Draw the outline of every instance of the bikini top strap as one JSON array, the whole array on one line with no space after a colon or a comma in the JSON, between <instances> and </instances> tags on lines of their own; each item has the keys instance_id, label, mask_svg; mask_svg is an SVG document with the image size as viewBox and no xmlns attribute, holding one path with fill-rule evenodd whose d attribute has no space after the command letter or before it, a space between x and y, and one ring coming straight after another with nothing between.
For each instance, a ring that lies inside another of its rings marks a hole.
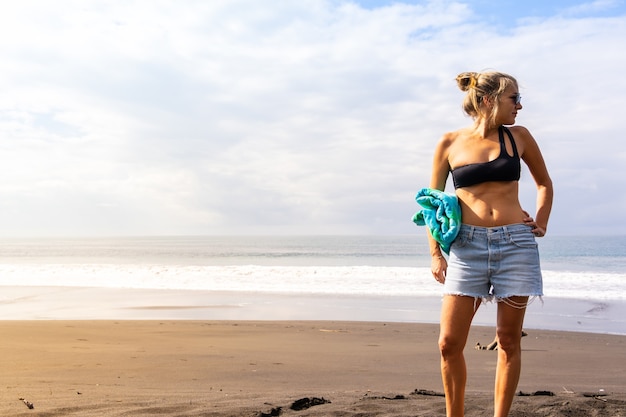
<instances>
[{"instance_id":1,"label":"bikini top strap","mask_svg":"<svg viewBox=\"0 0 626 417\"><path fill-rule=\"evenodd\" d=\"M513 152L513 156L518 156L518 153L514 138L512 134L508 128L502 125L498 128L499 134L499 141L504 150L505 148L506 150L505 145L503 132L506 132L510 140L512 147Z\"/></svg>"}]
</instances>

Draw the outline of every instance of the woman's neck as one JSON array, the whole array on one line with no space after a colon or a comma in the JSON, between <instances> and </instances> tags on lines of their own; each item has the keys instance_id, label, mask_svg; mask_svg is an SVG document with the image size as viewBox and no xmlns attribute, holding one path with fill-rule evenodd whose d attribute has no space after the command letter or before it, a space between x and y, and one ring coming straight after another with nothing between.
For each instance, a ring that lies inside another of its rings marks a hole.
<instances>
[{"instance_id":1,"label":"woman's neck","mask_svg":"<svg viewBox=\"0 0 626 417\"><path fill-rule=\"evenodd\" d=\"M497 132L499 126L492 125L489 121L484 118L481 118L475 122L472 128L476 135L481 137L486 138Z\"/></svg>"}]
</instances>

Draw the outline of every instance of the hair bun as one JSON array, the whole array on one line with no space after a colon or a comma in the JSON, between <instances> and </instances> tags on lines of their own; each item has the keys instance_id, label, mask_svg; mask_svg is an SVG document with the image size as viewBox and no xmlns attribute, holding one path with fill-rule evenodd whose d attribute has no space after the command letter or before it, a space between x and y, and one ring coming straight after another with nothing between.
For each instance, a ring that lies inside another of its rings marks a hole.
<instances>
[{"instance_id":1,"label":"hair bun","mask_svg":"<svg viewBox=\"0 0 626 417\"><path fill-rule=\"evenodd\" d=\"M456 77L457 84L460 89L465 92L475 87L477 83L480 74L475 72L463 72Z\"/></svg>"}]
</instances>

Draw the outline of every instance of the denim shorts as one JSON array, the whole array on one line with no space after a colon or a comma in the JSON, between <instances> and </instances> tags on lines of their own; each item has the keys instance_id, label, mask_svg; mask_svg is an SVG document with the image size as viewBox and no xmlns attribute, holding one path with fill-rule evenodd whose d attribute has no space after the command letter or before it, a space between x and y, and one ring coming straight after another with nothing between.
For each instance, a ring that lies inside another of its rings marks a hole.
<instances>
[{"instance_id":1,"label":"denim shorts","mask_svg":"<svg viewBox=\"0 0 626 417\"><path fill-rule=\"evenodd\" d=\"M513 296L525 296L534 297L543 295L543 288L538 249L531 227L524 224L514 224L487 228L462 224L458 235L451 246L447 272L444 287L444 294L469 296L486 300L503 300Z\"/></svg>"}]
</instances>

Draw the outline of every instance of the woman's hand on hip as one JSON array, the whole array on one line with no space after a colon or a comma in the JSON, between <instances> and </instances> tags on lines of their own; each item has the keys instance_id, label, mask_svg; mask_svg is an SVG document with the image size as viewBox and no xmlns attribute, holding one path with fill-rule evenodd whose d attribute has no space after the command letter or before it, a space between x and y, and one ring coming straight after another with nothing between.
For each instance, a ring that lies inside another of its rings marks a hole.
<instances>
[{"instance_id":1,"label":"woman's hand on hip","mask_svg":"<svg viewBox=\"0 0 626 417\"><path fill-rule=\"evenodd\" d=\"M528 212L524 211L523 212L525 216L523 220L525 224L531 227L532 229L532 233L537 237L541 237L545 236L546 232L545 228L539 226L536 222L530 215Z\"/></svg>"}]
</instances>

